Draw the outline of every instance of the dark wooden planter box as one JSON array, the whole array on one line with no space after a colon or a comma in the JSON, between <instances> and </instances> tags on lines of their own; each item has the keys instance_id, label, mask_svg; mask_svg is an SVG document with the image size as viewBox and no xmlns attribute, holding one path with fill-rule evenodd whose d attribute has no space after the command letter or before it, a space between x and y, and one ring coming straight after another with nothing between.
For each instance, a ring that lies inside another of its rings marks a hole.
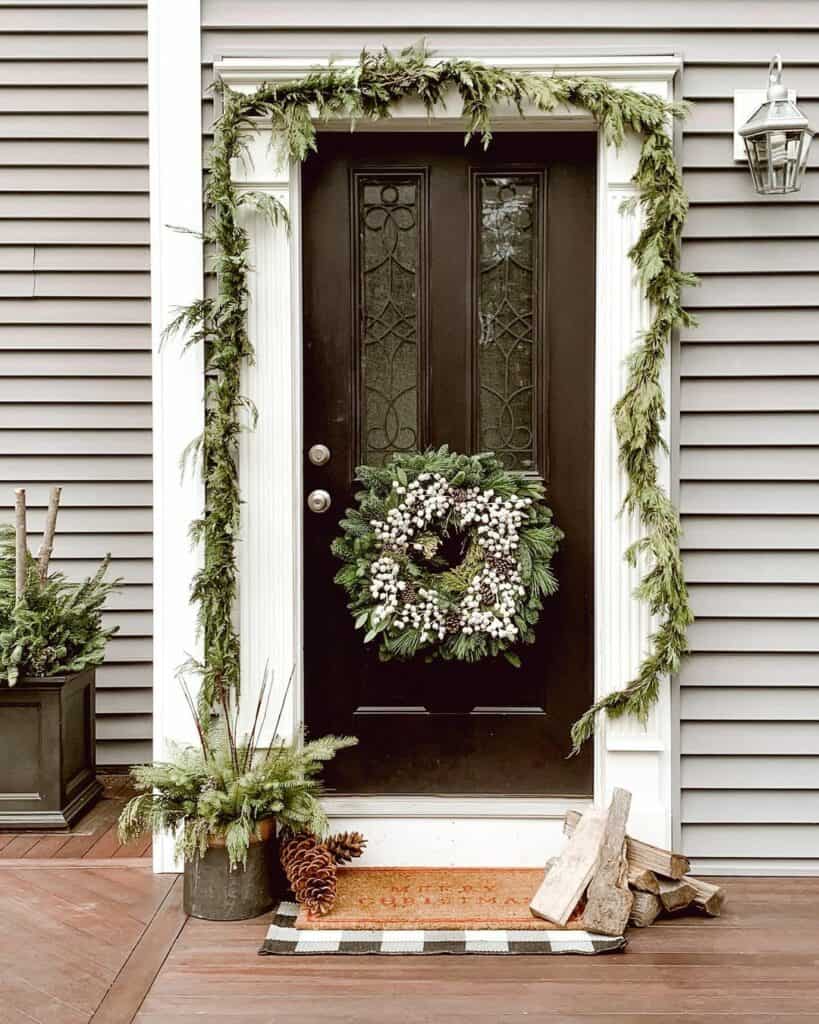
<instances>
[{"instance_id":1,"label":"dark wooden planter box","mask_svg":"<svg viewBox=\"0 0 819 1024\"><path fill-rule=\"evenodd\" d=\"M95 749L95 674L93 668L83 672L60 677L20 679L14 687L0 686L0 828L37 829L63 828L71 826L103 790L96 776Z\"/></svg>"}]
</instances>

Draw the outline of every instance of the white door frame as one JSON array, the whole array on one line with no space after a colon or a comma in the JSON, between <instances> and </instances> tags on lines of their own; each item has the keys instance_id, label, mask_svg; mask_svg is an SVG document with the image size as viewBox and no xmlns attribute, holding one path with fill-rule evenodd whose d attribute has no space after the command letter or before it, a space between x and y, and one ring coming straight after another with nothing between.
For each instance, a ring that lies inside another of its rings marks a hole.
<instances>
[{"instance_id":1,"label":"white door frame","mask_svg":"<svg viewBox=\"0 0 819 1024\"><path fill-rule=\"evenodd\" d=\"M249 326L257 363L245 371L244 388L260 410L257 430L241 438L240 458L246 527L239 550L243 693L251 694L269 664L279 694L294 673L282 720L291 731L301 723L302 586L301 579L302 453L301 209L299 165L281 160L263 123L250 139L251 158L235 165L234 179L239 185L273 194L290 209L290 230L274 227L256 212L244 214L252 250ZM651 615L631 597L639 575L624 562L623 553L641 531L633 518L619 515L626 484L619 465L611 411L626 382L625 358L648 321L649 309L627 253L639 231L639 213L622 212L620 205L636 191L631 181L639 154L639 140L631 137L619 151L599 142L597 172L595 433L595 696L599 697L625 684L635 674L653 627ZM329 797L325 802L335 825L363 828L369 839L367 862L386 864L539 864L559 843L563 810L585 802L570 799L407 797ZM604 801L614 785L627 786L634 794L630 831L664 846L671 841L671 704L668 680L645 728L633 721L602 722L595 739L594 800ZM679 61L673 54L587 57L518 52L480 54L479 60L531 72L599 75L623 86L671 99ZM331 59L329 50L297 58L227 58L216 63L215 73L236 91L250 92L262 82L291 79ZM582 110L564 108L547 115L532 109L522 121L513 110L497 111L497 131L596 130L595 122ZM391 119L357 128L380 131L458 131L464 123L445 111L429 120L418 102L407 100L397 106ZM165 714L157 746L175 734ZM320 123L320 131L349 130L349 122ZM670 398L670 369L667 361L662 380L667 402ZM671 469L664 458L659 479L668 489ZM161 434L154 439L158 449L177 442ZM189 387L201 395L202 382L189 374Z\"/></svg>"}]
</instances>

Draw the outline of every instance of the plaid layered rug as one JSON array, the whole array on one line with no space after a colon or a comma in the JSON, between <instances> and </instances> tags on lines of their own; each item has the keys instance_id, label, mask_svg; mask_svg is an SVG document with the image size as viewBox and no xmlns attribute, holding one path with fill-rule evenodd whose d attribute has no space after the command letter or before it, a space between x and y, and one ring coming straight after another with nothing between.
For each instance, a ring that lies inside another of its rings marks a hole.
<instances>
[{"instance_id":1,"label":"plaid layered rug","mask_svg":"<svg viewBox=\"0 0 819 1024\"><path fill-rule=\"evenodd\" d=\"M299 909L295 902L282 901L274 911L273 920L259 953L263 955L370 954L383 955L435 955L444 954L541 955L574 954L591 955L618 951L626 946L624 937L607 937L583 931L513 930L374 930L314 930L296 929L295 924Z\"/></svg>"}]
</instances>

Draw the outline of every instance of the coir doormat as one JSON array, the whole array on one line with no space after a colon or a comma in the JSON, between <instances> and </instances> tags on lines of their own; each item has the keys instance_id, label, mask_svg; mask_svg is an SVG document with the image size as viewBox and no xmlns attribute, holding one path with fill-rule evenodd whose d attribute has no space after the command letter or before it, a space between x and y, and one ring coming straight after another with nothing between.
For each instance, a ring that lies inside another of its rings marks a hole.
<instances>
[{"instance_id":1,"label":"coir doormat","mask_svg":"<svg viewBox=\"0 0 819 1024\"><path fill-rule=\"evenodd\" d=\"M491 953L496 954L591 954L617 951L625 946L625 938L602 936L583 931L575 921L562 930L531 915L528 905L543 876L543 869L519 869L356 868L339 870L338 897L333 911L324 917L313 917L291 902L280 903L260 954L315 954L319 953L392 954Z\"/></svg>"},{"instance_id":2,"label":"coir doormat","mask_svg":"<svg viewBox=\"0 0 819 1024\"><path fill-rule=\"evenodd\" d=\"M295 927L307 929L437 929L452 928L479 929L556 930L556 926L532 915L528 907L543 879L544 868L411 868L375 867L339 869L337 897L333 910L326 916L314 916L302 908ZM578 923L569 921L567 928L579 928Z\"/></svg>"}]
</instances>

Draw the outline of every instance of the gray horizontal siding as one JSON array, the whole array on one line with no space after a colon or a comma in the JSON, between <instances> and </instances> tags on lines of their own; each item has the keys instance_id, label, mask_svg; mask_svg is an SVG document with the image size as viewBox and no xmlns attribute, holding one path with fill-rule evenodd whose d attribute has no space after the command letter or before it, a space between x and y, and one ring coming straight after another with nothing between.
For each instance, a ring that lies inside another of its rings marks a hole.
<instances>
[{"instance_id":1,"label":"gray horizontal siding","mask_svg":"<svg viewBox=\"0 0 819 1024\"><path fill-rule=\"evenodd\" d=\"M819 303L819 149L812 152L804 187L799 195L779 200L751 196L731 153L731 89L755 87L761 69L687 65L682 92L695 106L684 137L683 157L692 210L681 262L702 280L685 298L700 320L700 329L684 332L680 355L680 497L685 533L685 564L698 621L691 632L692 652L680 676L680 838L698 870L758 872L815 872L819 863L819 488L819 328L816 321ZM788 84L798 90L800 106L816 120L819 89L819 48L812 62L787 68ZM780 23L783 11L771 9L770 15Z\"/></svg>"},{"instance_id":2,"label":"gray horizontal siding","mask_svg":"<svg viewBox=\"0 0 819 1024\"><path fill-rule=\"evenodd\" d=\"M692 653L680 672L680 818L677 838L699 867L729 871L802 871L819 869L819 708L819 158L815 145L802 192L789 198L761 198L752 193L747 168L732 161L732 90L764 86L769 57L778 50L785 56L787 84L798 91L801 108L819 125L819 6L809 0L790 0L768 5L730 0L636 0L628 4L589 0L568 4L553 0L421 0L411 5L386 5L369 0L347 5L327 0L301 5L265 0L202 0L203 117L207 126L213 114L208 87L215 57L249 55L407 45L424 36L434 49L459 48L478 55L490 47L578 49L606 47L681 53L684 63L681 93L693 106L683 133L681 153L691 208L682 255L682 266L699 274L702 284L685 295L700 325L683 331L674 370L679 382L675 460L684 531L684 558L698 620L691 632Z\"/></svg>"},{"instance_id":3,"label":"gray horizontal siding","mask_svg":"<svg viewBox=\"0 0 819 1024\"><path fill-rule=\"evenodd\" d=\"M82 3L21 1L0 7L0 312L0 519L10 519L14 486L27 487L32 547L38 545L50 486L61 483L64 492L53 566L77 581L92 573L103 555L111 553L111 575L124 583L106 606L104 623L121 627L98 674L97 727L99 764L127 764L151 756L152 547L151 374L149 285L146 3L142 0L86 0Z\"/></svg>"}]
</instances>

